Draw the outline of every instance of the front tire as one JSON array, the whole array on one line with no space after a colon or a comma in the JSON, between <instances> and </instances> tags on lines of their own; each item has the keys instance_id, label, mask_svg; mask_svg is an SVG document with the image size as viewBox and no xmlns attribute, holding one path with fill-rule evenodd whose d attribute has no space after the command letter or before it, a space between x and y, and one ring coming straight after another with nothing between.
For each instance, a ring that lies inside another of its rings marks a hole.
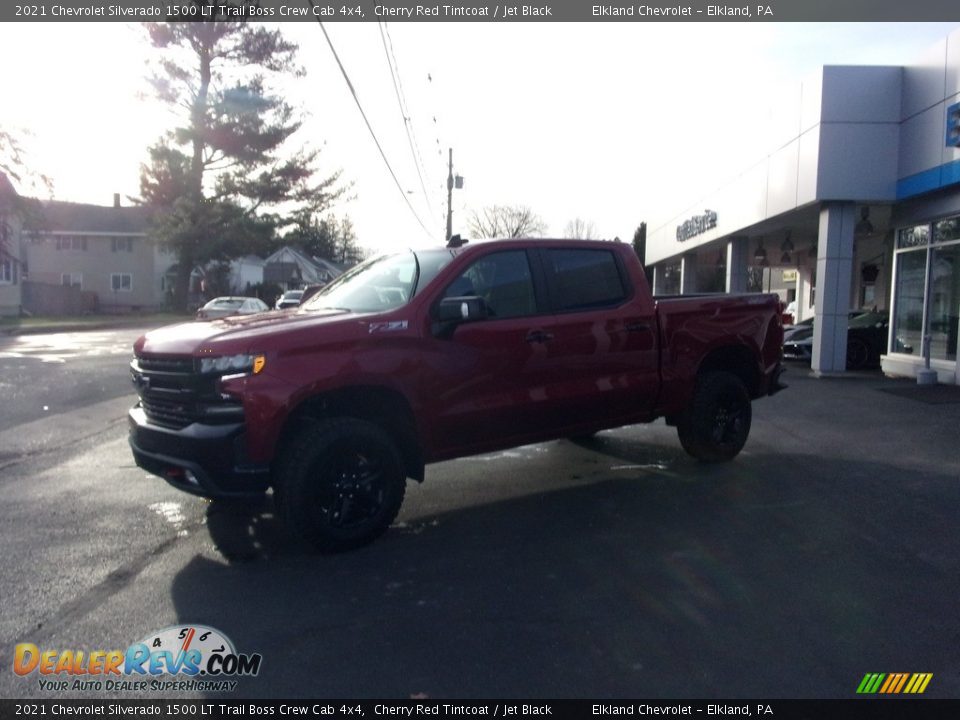
<instances>
[{"instance_id":1,"label":"front tire","mask_svg":"<svg viewBox=\"0 0 960 720\"><path fill-rule=\"evenodd\" d=\"M699 375L693 398L689 406L679 419L677 425L678 435L682 446L688 454L702 462L714 463L732 460L743 449L749 434L752 416L749 393L740 378L730 372L714 371Z\"/></svg>"},{"instance_id":2,"label":"front tire","mask_svg":"<svg viewBox=\"0 0 960 720\"><path fill-rule=\"evenodd\" d=\"M403 502L406 480L402 460L394 442L387 433L374 424L354 418L335 418L308 425L301 430L286 449L277 470L275 485L277 513L288 532L295 537L309 542L322 552L341 552L366 545L381 535L394 520Z\"/></svg>"}]
</instances>

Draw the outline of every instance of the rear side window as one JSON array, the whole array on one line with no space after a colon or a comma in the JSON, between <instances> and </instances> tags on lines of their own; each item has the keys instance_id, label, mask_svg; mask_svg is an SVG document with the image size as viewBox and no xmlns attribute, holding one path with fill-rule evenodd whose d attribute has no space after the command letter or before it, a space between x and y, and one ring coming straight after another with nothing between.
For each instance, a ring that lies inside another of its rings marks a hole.
<instances>
[{"instance_id":1,"label":"rear side window","mask_svg":"<svg viewBox=\"0 0 960 720\"><path fill-rule=\"evenodd\" d=\"M537 308L531 272L526 252L522 250L491 253L477 260L464 271L444 292L444 298L454 297L475 296L483 298L491 317L500 319L537 314Z\"/></svg>"},{"instance_id":2,"label":"rear side window","mask_svg":"<svg viewBox=\"0 0 960 720\"><path fill-rule=\"evenodd\" d=\"M546 254L548 270L551 274L556 291L557 311L568 311L603 307L618 304L628 296L614 254L605 250L581 249L548 249Z\"/></svg>"}]
</instances>

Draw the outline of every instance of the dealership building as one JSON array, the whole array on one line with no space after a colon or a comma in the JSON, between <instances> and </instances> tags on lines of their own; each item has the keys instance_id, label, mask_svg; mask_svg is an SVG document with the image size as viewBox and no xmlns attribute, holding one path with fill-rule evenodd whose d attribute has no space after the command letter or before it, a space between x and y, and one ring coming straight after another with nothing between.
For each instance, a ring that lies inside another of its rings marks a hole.
<instances>
[{"instance_id":1,"label":"dealership building","mask_svg":"<svg viewBox=\"0 0 960 720\"><path fill-rule=\"evenodd\" d=\"M797 321L815 316L811 368L820 375L845 372L849 310L874 308L890 317L889 332L880 360L884 373L912 377L928 363L941 383L960 383L957 348L960 319L960 29L929 49L920 60L907 66L826 66L803 82L784 89L772 107L768 132L754 156L759 159L730 182L648 232L645 261L652 266L656 293L768 290L779 291L785 302L795 302Z\"/></svg>"}]
</instances>

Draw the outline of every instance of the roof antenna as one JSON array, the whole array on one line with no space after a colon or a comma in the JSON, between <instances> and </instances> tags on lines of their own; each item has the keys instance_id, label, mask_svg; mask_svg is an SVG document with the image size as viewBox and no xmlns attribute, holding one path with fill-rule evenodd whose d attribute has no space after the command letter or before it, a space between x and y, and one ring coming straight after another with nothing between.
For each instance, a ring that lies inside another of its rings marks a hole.
<instances>
[{"instance_id":1,"label":"roof antenna","mask_svg":"<svg viewBox=\"0 0 960 720\"><path fill-rule=\"evenodd\" d=\"M451 236L446 246L448 248L457 248L461 247L469 242L469 240L463 238L458 234Z\"/></svg>"}]
</instances>

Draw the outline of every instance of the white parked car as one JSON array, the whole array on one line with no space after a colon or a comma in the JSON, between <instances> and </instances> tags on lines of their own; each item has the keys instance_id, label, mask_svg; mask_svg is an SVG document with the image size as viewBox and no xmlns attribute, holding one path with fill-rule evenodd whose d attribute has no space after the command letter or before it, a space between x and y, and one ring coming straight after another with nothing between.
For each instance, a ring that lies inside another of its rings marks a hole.
<instances>
[{"instance_id":1,"label":"white parked car","mask_svg":"<svg viewBox=\"0 0 960 720\"><path fill-rule=\"evenodd\" d=\"M262 301L256 298L252 298L236 296L223 296L212 299L198 310L195 318L199 320L215 319L235 315L248 315L268 311L269 307Z\"/></svg>"},{"instance_id":2,"label":"white parked car","mask_svg":"<svg viewBox=\"0 0 960 720\"><path fill-rule=\"evenodd\" d=\"M277 301L275 305L275 309L285 309L299 306L301 302L304 290L301 289L297 290L290 290L283 293Z\"/></svg>"}]
</instances>

